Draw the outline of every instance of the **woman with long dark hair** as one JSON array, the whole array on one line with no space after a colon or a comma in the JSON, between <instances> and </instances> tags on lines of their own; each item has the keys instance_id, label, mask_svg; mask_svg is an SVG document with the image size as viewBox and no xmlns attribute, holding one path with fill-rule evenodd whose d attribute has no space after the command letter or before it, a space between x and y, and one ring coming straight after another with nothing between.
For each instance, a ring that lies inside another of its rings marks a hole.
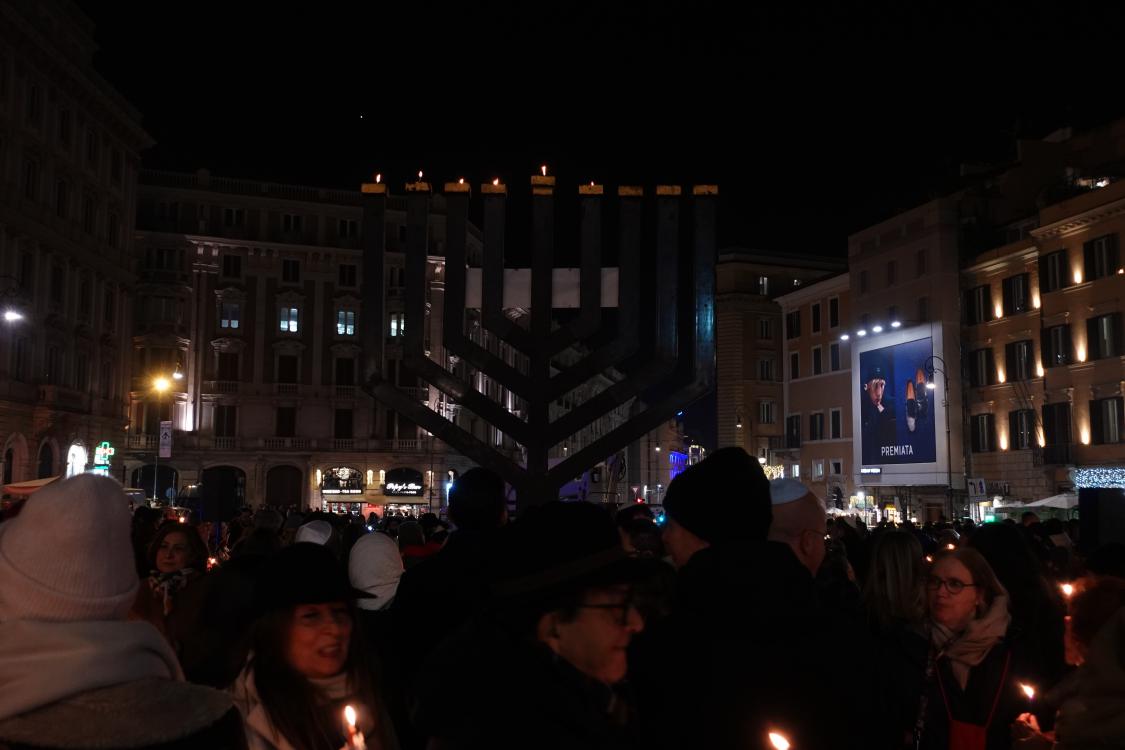
<instances>
[{"instance_id":1,"label":"woman with long dark hair","mask_svg":"<svg viewBox=\"0 0 1125 750\"><path fill-rule=\"evenodd\" d=\"M342 567L324 546L299 542L281 551L261 570L254 599L260 614L254 626L251 656L231 690L243 718L250 750L337 750L347 743L348 734L344 710L350 704L357 714L357 727L365 736L366 746L375 750L389 750L397 747L393 729L373 687L371 664L366 656L351 599L353 595Z\"/></svg>"}]
</instances>

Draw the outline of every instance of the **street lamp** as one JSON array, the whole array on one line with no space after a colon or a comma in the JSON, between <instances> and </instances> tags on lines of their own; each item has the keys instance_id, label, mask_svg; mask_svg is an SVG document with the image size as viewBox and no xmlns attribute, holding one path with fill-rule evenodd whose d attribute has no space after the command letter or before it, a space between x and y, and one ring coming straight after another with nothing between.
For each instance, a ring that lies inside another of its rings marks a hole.
<instances>
[{"instance_id":1,"label":"street lamp","mask_svg":"<svg viewBox=\"0 0 1125 750\"><path fill-rule=\"evenodd\" d=\"M940 356L931 355L923 363L922 368L929 377L926 383L926 389L932 391L936 389L936 384L933 380L934 373L940 373L943 377L943 403L945 418L946 448L947 469L948 501L951 523L954 515L952 477L952 457L950 451L949 391L948 376L946 370L948 366ZM937 367L934 362L939 362L943 367Z\"/></svg>"},{"instance_id":2,"label":"street lamp","mask_svg":"<svg viewBox=\"0 0 1125 750\"><path fill-rule=\"evenodd\" d=\"M168 378L159 376L153 379L153 388L157 394L157 440L156 449L154 452L154 478L153 482L154 502L158 499L159 454L160 450L160 396L171 388L171 384Z\"/></svg>"}]
</instances>

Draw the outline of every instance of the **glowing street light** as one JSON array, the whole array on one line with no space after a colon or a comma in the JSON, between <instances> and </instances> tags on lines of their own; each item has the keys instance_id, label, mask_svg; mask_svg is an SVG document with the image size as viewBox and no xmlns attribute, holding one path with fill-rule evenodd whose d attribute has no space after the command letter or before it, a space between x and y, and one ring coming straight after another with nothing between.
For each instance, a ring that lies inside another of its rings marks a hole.
<instances>
[{"instance_id":1,"label":"glowing street light","mask_svg":"<svg viewBox=\"0 0 1125 750\"><path fill-rule=\"evenodd\" d=\"M1063 583L1060 587L1063 594L1068 600L1072 597L1075 591L1074 585L1070 583Z\"/></svg>"},{"instance_id":2,"label":"glowing street light","mask_svg":"<svg viewBox=\"0 0 1125 750\"><path fill-rule=\"evenodd\" d=\"M9 309L4 312L4 320L10 323L19 321L24 319L24 315L18 311L13 309Z\"/></svg>"},{"instance_id":3,"label":"glowing street light","mask_svg":"<svg viewBox=\"0 0 1125 750\"><path fill-rule=\"evenodd\" d=\"M787 737L779 732L772 731L767 734L772 747L776 750L790 750L791 745Z\"/></svg>"},{"instance_id":4,"label":"glowing street light","mask_svg":"<svg viewBox=\"0 0 1125 750\"><path fill-rule=\"evenodd\" d=\"M850 336L846 333L842 333L840 337L840 340L845 341L849 340Z\"/></svg>"},{"instance_id":5,"label":"glowing street light","mask_svg":"<svg viewBox=\"0 0 1125 750\"><path fill-rule=\"evenodd\" d=\"M153 387L158 393L162 393L168 391L171 385L169 379L161 376L154 379L153 382Z\"/></svg>"}]
</instances>

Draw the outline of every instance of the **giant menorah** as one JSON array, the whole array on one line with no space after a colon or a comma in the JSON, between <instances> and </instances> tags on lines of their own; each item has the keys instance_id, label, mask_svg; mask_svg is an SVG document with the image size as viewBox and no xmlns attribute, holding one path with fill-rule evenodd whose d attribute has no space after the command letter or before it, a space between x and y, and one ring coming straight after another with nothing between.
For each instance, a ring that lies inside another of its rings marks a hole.
<instances>
[{"instance_id":1,"label":"giant menorah","mask_svg":"<svg viewBox=\"0 0 1125 750\"><path fill-rule=\"evenodd\" d=\"M646 219L643 188L617 187L618 267L603 269L602 185L579 186L579 298L576 315L563 323L556 314L555 219L555 178L535 175L532 180L530 291L526 327L505 314L506 273L505 258L506 186L497 183L483 185L483 257L480 272L480 325L527 358L526 372L473 340L465 333L469 186L458 182L445 184L446 222L443 341L429 343L435 351L444 350L517 395L528 407L519 416L428 356L425 345L430 186L422 181L406 185L405 316L402 362L405 368L522 445L526 456L522 463L483 441L386 379L384 371L385 295L384 274L386 185L379 183L364 184L364 277L362 287L365 390L480 465L494 470L515 488L520 508L554 499L562 485L660 425L712 387L714 363L714 290L716 186L694 186L687 196L679 186L657 186L654 215ZM548 459L551 449L634 398L642 404L628 419L552 466ZM550 403L607 372L620 373L607 388L552 421ZM615 306L613 300L603 300L603 282L611 283L616 269L616 321L608 321L604 309ZM572 346L583 354L569 366L559 366L558 355Z\"/></svg>"}]
</instances>

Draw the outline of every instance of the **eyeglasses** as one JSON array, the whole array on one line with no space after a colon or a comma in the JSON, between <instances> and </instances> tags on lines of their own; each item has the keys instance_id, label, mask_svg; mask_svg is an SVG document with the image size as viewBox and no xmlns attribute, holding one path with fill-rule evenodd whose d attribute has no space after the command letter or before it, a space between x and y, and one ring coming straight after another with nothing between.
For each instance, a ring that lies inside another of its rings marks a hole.
<instances>
[{"instance_id":1,"label":"eyeglasses","mask_svg":"<svg viewBox=\"0 0 1125 750\"><path fill-rule=\"evenodd\" d=\"M937 576L928 576L926 580L926 586L928 590L934 591L938 590L944 585L950 594L957 595L967 587L975 587L977 584L967 583L954 578L948 579L943 579Z\"/></svg>"},{"instance_id":2,"label":"eyeglasses","mask_svg":"<svg viewBox=\"0 0 1125 750\"><path fill-rule=\"evenodd\" d=\"M611 603L587 604L580 604L576 606L581 609L594 609L611 611L616 610L620 612L619 618L616 619L617 624L624 626L628 624L629 613L630 609L636 609L636 605L632 594L629 594L625 599L619 602Z\"/></svg>"}]
</instances>

